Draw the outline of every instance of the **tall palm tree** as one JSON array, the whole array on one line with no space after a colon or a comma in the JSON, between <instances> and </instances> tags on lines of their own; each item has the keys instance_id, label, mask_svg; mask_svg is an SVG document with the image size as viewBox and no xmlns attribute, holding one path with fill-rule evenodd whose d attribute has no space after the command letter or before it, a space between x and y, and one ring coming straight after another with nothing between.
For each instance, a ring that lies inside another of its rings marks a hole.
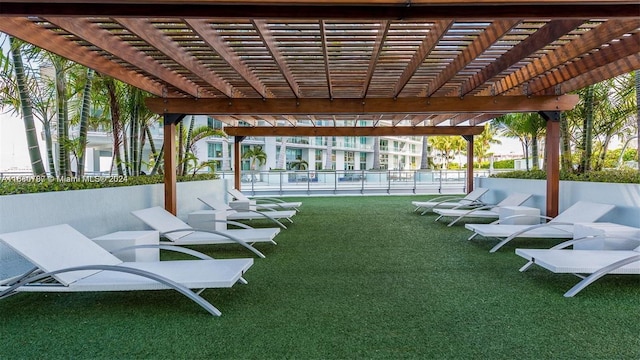
<instances>
[{"instance_id":1,"label":"tall palm tree","mask_svg":"<svg viewBox=\"0 0 640 360\"><path fill-rule=\"evenodd\" d=\"M27 80L25 72L25 67L23 63L21 49L19 42L14 37L9 37L10 41L10 49L17 87L19 91L20 107L25 129L27 141L28 151L31 163L32 173L37 176L45 176L46 174L41 155L34 120L32 104L28 89Z\"/></svg>"},{"instance_id":2,"label":"tall palm tree","mask_svg":"<svg viewBox=\"0 0 640 360\"><path fill-rule=\"evenodd\" d=\"M500 134L507 137L517 138L521 143L525 157L526 168L529 170L529 149L531 149L532 164L534 169L539 167L538 154L538 140L542 135L546 126L545 121L536 113L514 113L512 114L507 114L496 119L494 123L498 128Z\"/></svg>"},{"instance_id":3,"label":"tall palm tree","mask_svg":"<svg viewBox=\"0 0 640 360\"><path fill-rule=\"evenodd\" d=\"M496 139L497 133L497 128L489 124L485 124L483 132L474 139L474 154L477 160L478 164L480 164L487 158L488 154L491 144L501 144L501 140Z\"/></svg>"}]
</instances>

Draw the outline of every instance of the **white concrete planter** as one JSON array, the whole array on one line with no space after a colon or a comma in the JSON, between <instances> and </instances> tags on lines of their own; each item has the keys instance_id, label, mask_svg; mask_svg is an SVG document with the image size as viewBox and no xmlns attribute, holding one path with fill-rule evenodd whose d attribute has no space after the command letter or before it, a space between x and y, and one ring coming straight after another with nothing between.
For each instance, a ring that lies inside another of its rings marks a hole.
<instances>
[{"instance_id":1,"label":"white concrete planter","mask_svg":"<svg viewBox=\"0 0 640 360\"><path fill-rule=\"evenodd\" d=\"M559 196L559 211L562 211L578 201L589 201L616 205L615 209L600 220L636 227L640 227L640 184L627 184L592 182L560 181ZM513 192L529 193L534 195L525 205L537 207L544 211L546 207L546 180L492 178L476 178L476 187L484 187L492 190L482 198L488 202L495 203Z\"/></svg>"},{"instance_id":2,"label":"white concrete planter","mask_svg":"<svg viewBox=\"0 0 640 360\"><path fill-rule=\"evenodd\" d=\"M64 191L0 196L0 233L3 233L60 224L69 224L86 236L91 238L122 230L144 230L148 229L141 221L130 214L131 211L154 206L164 206L164 184L153 184L110 188ZM188 213L207 208L196 197L201 196L215 196L223 200L226 195L226 187L224 179L177 183L178 217L186 220ZM0 280L6 272L5 265L20 263L20 256L0 243Z\"/></svg>"}]
</instances>

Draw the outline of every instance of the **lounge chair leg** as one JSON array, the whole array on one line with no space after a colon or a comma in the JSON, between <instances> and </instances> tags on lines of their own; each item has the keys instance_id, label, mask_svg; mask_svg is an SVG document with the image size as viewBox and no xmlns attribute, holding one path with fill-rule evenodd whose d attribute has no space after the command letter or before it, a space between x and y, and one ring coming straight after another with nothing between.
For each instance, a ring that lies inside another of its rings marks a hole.
<instances>
[{"instance_id":1,"label":"lounge chair leg","mask_svg":"<svg viewBox=\"0 0 640 360\"><path fill-rule=\"evenodd\" d=\"M600 269L585 278L577 284L564 294L564 297L573 297L579 292L587 286L599 279L603 276L608 274L612 271L619 268L632 263L640 261L640 255L635 255L611 264Z\"/></svg>"},{"instance_id":2,"label":"lounge chair leg","mask_svg":"<svg viewBox=\"0 0 640 360\"><path fill-rule=\"evenodd\" d=\"M472 240L474 237L478 235L478 233L475 233L471 235L467 240Z\"/></svg>"}]
</instances>

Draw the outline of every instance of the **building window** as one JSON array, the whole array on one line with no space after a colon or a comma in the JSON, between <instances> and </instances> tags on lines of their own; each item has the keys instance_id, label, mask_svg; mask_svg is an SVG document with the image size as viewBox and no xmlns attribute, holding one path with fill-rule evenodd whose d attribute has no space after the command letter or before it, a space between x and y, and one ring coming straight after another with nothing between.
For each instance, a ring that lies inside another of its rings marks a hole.
<instances>
[{"instance_id":1,"label":"building window","mask_svg":"<svg viewBox=\"0 0 640 360\"><path fill-rule=\"evenodd\" d=\"M388 154L381 154L380 157L380 168L383 169L388 169L388 163L389 159L388 158Z\"/></svg>"},{"instance_id":2,"label":"building window","mask_svg":"<svg viewBox=\"0 0 640 360\"><path fill-rule=\"evenodd\" d=\"M213 159L220 159L223 157L223 153L222 148L223 144L221 143L208 143L208 158Z\"/></svg>"},{"instance_id":3,"label":"building window","mask_svg":"<svg viewBox=\"0 0 640 360\"><path fill-rule=\"evenodd\" d=\"M380 150L383 151L388 151L388 140L380 140Z\"/></svg>"},{"instance_id":4,"label":"building window","mask_svg":"<svg viewBox=\"0 0 640 360\"><path fill-rule=\"evenodd\" d=\"M360 170L365 170L367 166L366 160L367 160L366 156L367 154L363 152L361 152L359 157L360 159Z\"/></svg>"},{"instance_id":5,"label":"building window","mask_svg":"<svg viewBox=\"0 0 640 360\"><path fill-rule=\"evenodd\" d=\"M222 123L222 122L211 117L207 117L207 125L209 128L221 130L223 128Z\"/></svg>"},{"instance_id":6,"label":"building window","mask_svg":"<svg viewBox=\"0 0 640 360\"><path fill-rule=\"evenodd\" d=\"M355 168L355 153L350 151L348 151L344 153L344 170L354 170Z\"/></svg>"}]
</instances>

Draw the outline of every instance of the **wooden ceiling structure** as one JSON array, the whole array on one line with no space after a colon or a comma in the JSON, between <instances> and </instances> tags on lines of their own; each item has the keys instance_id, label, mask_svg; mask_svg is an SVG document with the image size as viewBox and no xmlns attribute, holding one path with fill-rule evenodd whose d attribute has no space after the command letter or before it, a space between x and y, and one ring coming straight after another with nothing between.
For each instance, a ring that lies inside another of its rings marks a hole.
<instances>
[{"instance_id":1,"label":"wooden ceiling structure","mask_svg":"<svg viewBox=\"0 0 640 360\"><path fill-rule=\"evenodd\" d=\"M463 135L472 150L473 136L481 133L484 122L510 112L539 112L547 120L548 165L547 216L558 213L558 174L559 112L573 108L579 99L569 92L640 68L640 3L636 0L376 0L330 0L318 1L296 0L53 0L44 2L27 0L0 1L0 31L67 58L156 95L146 103L151 110L165 116L165 142L174 144L175 124L188 114L209 114L226 123L225 132L237 138L235 169L239 168L239 141L246 136L332 136ZM165 207L175 213L175 173L166 170ZM173 146L166 146L165 168L175 167Z\"/></svg>"}]
</instances>

